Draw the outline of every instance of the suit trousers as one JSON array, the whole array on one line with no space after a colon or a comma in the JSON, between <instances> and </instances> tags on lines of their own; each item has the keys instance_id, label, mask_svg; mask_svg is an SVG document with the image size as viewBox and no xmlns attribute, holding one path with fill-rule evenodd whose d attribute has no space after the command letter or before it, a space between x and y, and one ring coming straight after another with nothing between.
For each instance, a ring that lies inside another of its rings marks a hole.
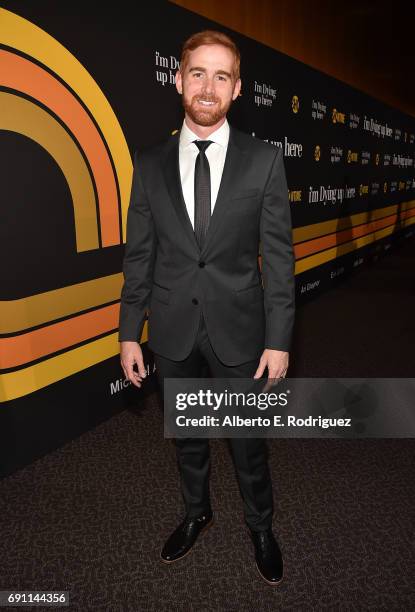
<instances>
[{"instance_id":1,"label":"suit trousers","mask_svg":"<svg viewBox=\"0 0 415 612\"><path fill-rule=\"evenodd\" d=\"M231 448L244 510L245 521L252 530L260 531L271 527L273 512L273 495L267 455L268 451L265 439L241 439L229 438ZM164 378L206 378L208 369L211 376L217 378L252 378L258 366L259 359L236 366L227 366L221 362L215 354L210 343L202 314L201 313L200 324L194 347L188 357L182 361L174 361L157 354L154 355L158 379L162 394ZM176 438L175 443L182 491L187 517L196 517L210 510L209 478L210 472L210 453L209 438Z\"/></svg>"}]
</instances>

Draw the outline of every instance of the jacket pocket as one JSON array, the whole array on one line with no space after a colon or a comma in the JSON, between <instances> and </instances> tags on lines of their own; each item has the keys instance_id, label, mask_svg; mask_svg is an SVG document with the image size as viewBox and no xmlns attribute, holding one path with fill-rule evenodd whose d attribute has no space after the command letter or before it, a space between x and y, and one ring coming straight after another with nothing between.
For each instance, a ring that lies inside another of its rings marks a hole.
<instances>
[{"instance_id":1,"label":"jacket pocket","mask_svg":"<svg viewBox=\"0 0 415 612\"><path fill-rule=\"evenodd\" d=\"M154 283L153 284L151 298L161 302L165 304L169 304L170 294L170 290Z\"/></svg>"},{"instance_id":2,"label":"jacket pocket","mask_svg":"<svg viewBox=\"0 0 415 612\"><path fill-rule=\"evenodd\" d=\"M239 200L247 198L254 198L260 194L260 189L256 188L255 189L251 189L243 191L231 197L231 201L235 200Z\"/></svg>"},{"instance_id":3,"label":"jacket pocket","mask_svg":"<svg viewBox=\"0 0 415 612\"><path fill-rule=\"evenodd\" d=\"M240 303L246 303L244 304L253 303L263 300L263 290L261 285L259 284L237 291L236 294L237 298Z\"/></svg>"}]
</instances>

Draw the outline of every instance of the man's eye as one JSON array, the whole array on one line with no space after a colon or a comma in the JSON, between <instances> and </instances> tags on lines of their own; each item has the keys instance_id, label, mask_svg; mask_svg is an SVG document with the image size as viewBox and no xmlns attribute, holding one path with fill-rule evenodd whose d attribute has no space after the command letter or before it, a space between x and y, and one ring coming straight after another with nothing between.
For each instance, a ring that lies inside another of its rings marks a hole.
<instances>
[{"instance_id":1,"label":"man's eye","mask_svg":"<svg viewBox=\"0 0 415 612\"><path fill-rule=\"evenodd\" d=\"M201 74L203 73L197 72L195 72L194 75L197 79L198 78L203 75Z\"/></svg>"},{"instance_id":2,"label":"man's eye","mask_svg":"<svg viewBox=\"0 0 415 612\"><path fill-rule=\"evenodd\" d=\"M218 80L225 81L226 81L226 77L222 75L218 75Z\"/></svg>"}]
</instances>

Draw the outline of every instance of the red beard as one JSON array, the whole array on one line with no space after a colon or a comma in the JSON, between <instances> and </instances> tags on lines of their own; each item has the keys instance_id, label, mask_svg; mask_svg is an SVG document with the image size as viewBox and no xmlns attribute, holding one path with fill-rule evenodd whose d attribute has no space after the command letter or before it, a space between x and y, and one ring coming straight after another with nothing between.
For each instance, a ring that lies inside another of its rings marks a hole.
<instances>
[{"instance_id":1,"label":"red beard","mask_svg":"<svg viewBox=\"0 0 415 612\"><path fill-rule=\"evenodd\" d=\"M219 122L224 117L225 117L231 105L232 100L226 105L222 106L220 100L221 99L206 95L201 94L193 96L193 97L190 103L186 100L184 94L182 98L184 108L186 113L195 124L206 127L212 126ZM207 101L216 102L215 106L202 108L202 106L196 102L200 99Z\"/></svg>"}]
</instances>

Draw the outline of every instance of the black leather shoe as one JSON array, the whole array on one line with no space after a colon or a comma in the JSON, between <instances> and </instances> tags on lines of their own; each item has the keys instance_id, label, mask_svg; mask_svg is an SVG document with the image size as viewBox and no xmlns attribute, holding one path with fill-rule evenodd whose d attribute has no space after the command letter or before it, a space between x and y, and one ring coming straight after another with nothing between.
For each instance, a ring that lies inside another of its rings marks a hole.
<instances>
[{"instance_id":1,"label":"black leather shoe","mask_svg":"<svg viewBox=\"0 0 415 612\"><path fill-rule=\"evenodd\" d=\"M181 523L168 539L161 552L161 560L165 563L172 563L184 557L190 552L200 533L201 533L213 524L213 513L211 512L204 514L199 517L187 518Z\"/></svg>"},{"instance_id":2,"label":"black leather shoe","mask_svg":"<svg viewBox=\"0 0 415 612\"><path fill-rule=\"evenodd\" d=\"M250 533L255 547L255 557L257 568L262 578L270 585L276 586L282 582L283 576L283 561L281 552L277 542L274 536L271 527L268 530L256 532L250 529Z\"/></svg>"}]
</instances>

